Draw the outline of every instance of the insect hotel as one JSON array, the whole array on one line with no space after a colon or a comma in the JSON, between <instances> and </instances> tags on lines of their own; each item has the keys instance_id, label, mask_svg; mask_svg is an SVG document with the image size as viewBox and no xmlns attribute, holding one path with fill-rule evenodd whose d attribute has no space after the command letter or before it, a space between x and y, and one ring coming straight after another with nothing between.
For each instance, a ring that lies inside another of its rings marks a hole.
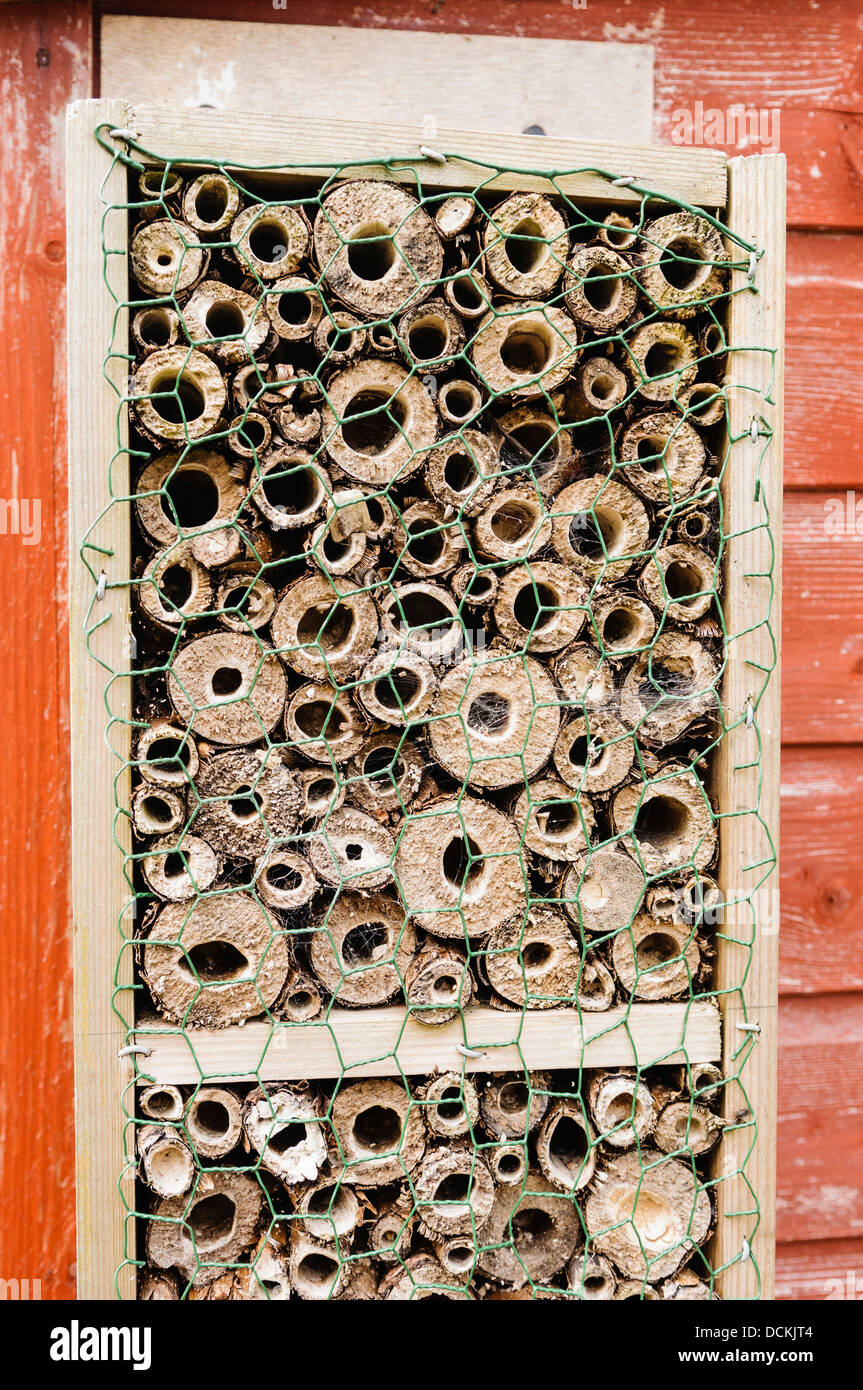
<instances>
[{"instance_id":1,"label":"insect hotel","mask_svg":"<svg viewBox=\"0 0 863 1390\"><path fill-rule=\"evenodd\" d=\"M74 105L69 122L72 637L80 1275L83 1296L153 1299L729 1299L771 1296L777 935L770 905L776 870L783 280L781 159L441 131L431 149L415 130L96 102Z\"/></svg>"}]
</instances>

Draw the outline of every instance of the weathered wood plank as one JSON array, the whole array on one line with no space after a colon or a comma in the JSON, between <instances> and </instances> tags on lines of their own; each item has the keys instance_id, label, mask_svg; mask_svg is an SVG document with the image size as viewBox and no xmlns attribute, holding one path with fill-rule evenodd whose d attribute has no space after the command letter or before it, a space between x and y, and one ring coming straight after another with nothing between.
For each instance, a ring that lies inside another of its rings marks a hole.
<instances>
[{"instance_id":1,"label":"weathered wood plank","mask_svg":"<svg viewBox=\"0 0 863 1390\"><path fill-rule=\"evenodd\" d=\"M134 1211L134 1173L125 1172L122 1095L129 1064L117 1058L127 1038L112 997L114 987L128 988L133 980L131 950L120 951L119 919L128 895L119 845L129 846L128 819L115 817L114 802L128 804L131 694L129 679L110 682L108 674L129 669L128 584L131 540L127 508L110 505L109 475L118 497L129 493L128 456L117 452L117 412L126 377L127 313L116 308L103 279L102 234L108 246L124 247L127 239L126 172L96 141L92 132L98 122L122 122L123 103L86 101L69 106L67 126L69 277L69 498L72 862L72 931L75 998L75 1089L78 1267L78 1297L104 1299L134 1295L134 1266L121 1263L135 1254L134 1222L127 1223L117 1184L123 1175L124 1199ZM129 297L126 256L112 257L108 280L120 305ZM86 536L90 565L105 572L107 587L101 600L94 601L95 585L78 552ZM122 450L127 438L127 422L121 417L118 442ZM114 723L106 739L106 698ZM132 1009L131 994L117 1004ZM112 341L117 354L105 360Z\"/></svg>"},{"instance_id":2,"label":"weathered wood plank","mask_svg":"<svg viewBox=\"0 0 863 1390\"><path fill-rule=\"evenodd\" d=\"M779 1155L777 1215L777 1234L780 1241L793 1242L863 1237L863 1172L859 1161L863 1146L863 1108L860 1104L860 1077L863 1072L863 999L858 993L839 996L783 999L780 1003L779 1113Z\"/></svg>"},{"instance_id":3,"label":"weathered wood plank","mask_svg":"<svg viewBox=\"0 0 863 1390\"><path fill-rule=\"evenodd\" d=\"M421 124L316 119L294 114L202 110L128 102L124 122L144 150L161 159L216 162L261 170L304 164L308 177L329 173L352 161L352 177L367 171L355 161L369 161L365 168L380 177L380 161L399 159L387 176L414 184L418 168L425 188L445 189L481 186L485 189L548 188L548 179L517 171L537 168L563 171L554 186L581 200L626 205L642 201L636 189L612 185L611 178L591 172L599 168L610 175L634 174L640 187L690 203L720 208L725 206L727 188L725 155L713 150L631 145L607 141L583 141L546 137L539 146L536 136L481 133L442 127L435 134L435 149L453 156L444 165L422 157L419 147L428 140Z\"/></svg>"},{"instance_id":4,"label":"weathered wood plank","mask_svg":"<svg viewBox=\"0 0 863 1390\"><path fill-rule=\"evenodd\" d=\"M464 1065L469 1072L501 1072L515 1069L601 1067L684 1061L684 1051L691 1060L716 1060L720 1052L719 1014L711 1002L688 1004L675 1003L617 1006L603 1013L579 1013L567 1009L510 1014L487 1006L472 1006L464 1012L464 1028L459 1020L433 1029L410 1019L401 1007L331 1011L328 1022L271 1028L269 1023L257 1022L222 1030L169 1030L157 1019L140 1021L135 1040L151 1053L141 1059L142 1074L165 1084L195 1083L203 1077L242 1080L300 1077L323 1079L338 1077L344 1068L350 1078L399 1074L418 1075ZM463 1058L455 1046L462 1042L484 1055Z\"/></svg>"},{"instance_id":5,"label":"weathered wood plank","mask_svg":"<svg viewBox=\"0 0 863 1390\"><path fill-rule=\"evenodd\" d=\"M788 238L785 487L796 488L856 488L863 495L859 449L863 431L863 236L793 233Z\"/></svg>"},{"instance_id":6,"label":"weathered wood plank","mask_svg":"<svg viewBox=\"0 0 863 1390\"><path fill-rule=\"evenodd\" d=\"M0 88L4 95L0 236L0 492L5 502L19 501L18 535L8 521L0 543L0 585L4 597L0 644L7 754L0 762L0 862L5 930L0 1016L3 1070L3 1155L0 1171L3 1276L40 1280L44 1299L74 1298L74 1135L70 1112L72 1084L68 858L69 853L66 568L65 236L62 111L67 101L90 94L90 4L79 0L46 3L5 5L0 16ZM20 502L30 503L27 521L33 543L21 533ZM38 1182L33 1180L35 1156L40 1158Z\"/></svg>"},{"instance_id":7,"label":"weathered wood plank","mask_svg":"<svg viewBox=\"0 0 863 1390\"><path fill-rule=\"evenodd\" d=\"M863 501L863 487L853 497L849 514L845 491L793 493L787 495L785 512L786 564L784 584L785 600L783 632L783 736L785 743L806 744L832 743L851 744L863 741L863 630L859 619L863 604L863 523L854 520L854 505ZM834 533L831 520L841 507L845 509Z\"/></svg>"},{"instance_id":8,"label":"weathered wood plank","mask_svg":"<svg viewBox=\"0 0 863 1390\"><path fill-rule=\"evenodd\" d=\"M777 1274L776 1295L779 1300L859 1299L863 1293L863 1238L782 1243L777 1248Z\"/></svg>"},{"instance_id":9,"label":"weathered wood plank","mask_svg":"<svg viewBox=\"0 0 863 1390\"><path fill-rule=\"evenodd\" d=\"M100 77L102 94L140 103L161 102L169 91L176 106L195 107L205 102L218 109L270 113L296 109L297 92L301 90L303 119L351 119L425 126L428 143L434 143L435 126L517 134L538 125L548 137L602 139L613 129L616 140L650 144L653 133L653 54L648 45L564 42L560 40L370 29L362 35L363 62L355 62L357 36L347 27L297 24L270 28L262 45L260 26L242 20L237 12L233 20L143 18L135 15L105 16L100 25Z\"/></svg>"},{"instance_id":10,"label":"weathered wood plank","mask_svg":"<svg viewBox=\"0 0 863 1390\"><path fill-rule=\"evenodd\" d=\"M780 991L791 994L816 994L863 990L863 918L859 909L863 898L863 862L857 849L850 842L863 823L863 746L787 747L783 753L781 836L783 847L781 883Z\"/></svg>"},{"instance_id":11,"label":"weathered wood plank","mask_svg":"<svg viewBox=\"0 0 863 1390\"><path fill-rule=\"evenodd\" d=\"M778 940L771 902L778 875L770 862L777 849L779 822L780 695L778 657L774 636L779 631L782 536L782 488L785 250L785 160L769 155L729 161L729 226L764 252L749 290L743 272L733 272L729 340L744 347L733 356L733 381L750 389L730 393L730 436L738 440L723 480L724 522L729 538L726 552L724 614L730 638L722 698L726 721L731 725L718 750L715 787L720 813L719 885L726 903L751 903L719 937L714 978L723 1013L723 1069L728 1078L739 1078L723 1089L723 1106L728 1125L716 1162L716 1232L713 1245L720 1297L727 1299L773 1298ZM745 439L753 413L766 421L772 432L768 441ZM755 727L748 728L742 718L750 700ZM760 494L752 485L756 469L760 469ZM758 1204L758 1220L753 1215L752 1192Z\"/></svg>"}]
</instances>

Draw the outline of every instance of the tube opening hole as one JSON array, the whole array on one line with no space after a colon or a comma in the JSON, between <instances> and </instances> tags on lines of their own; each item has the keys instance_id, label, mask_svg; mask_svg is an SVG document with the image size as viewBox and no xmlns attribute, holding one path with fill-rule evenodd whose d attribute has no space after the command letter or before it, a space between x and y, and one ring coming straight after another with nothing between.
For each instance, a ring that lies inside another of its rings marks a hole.
<instances>
[{"instance_id":1,"label":"tube opening hole","mask_svg":"<svg viewBox=\"0 0 863 1390\"><path fill-rule=\"evenodd\" d=\"M355 623L354 609L339 603L329 605L325 603L316 605L306 610L299 622L297 629L297 640L299 645L308 645L317 644L323 652L332 652L345 646L353 634Z\"/></svg>"},{"instance_id":2,"label":"tube opening hole","mask_svg":"<svg viewBox=\"0 0 863 1390\"><path fill-rule=\"evenodd\" d=\"M160 497L161 509L172 524L176 524L183 529L204 526L215 518L219 510L219 493L216 484L209 475L198 469L184 468L178 470L164 483Z\"/></svg>"},{"instance_id":3,"label":"tube opening hole","mask_svg":"<svg viewBox=\"0 0 863 1390\"><path fill-rule=\"evenodd\" d=\"M494 512L490 520L491 530L500 541L506 544L514 544L524 539L536 526L539 520L538 509L526 502L517 502L509 499Z\"/></svg>"},{"instance_id":4,"label":"tube opening hole","mask_svg":"<svg viewBox=\"0 0 863 1390\"><path fill-rule=\"evenodd\" d=\"M644 937L638 945L636 955L639 970L646 970L667 964L672 961L679 958L681 954L680 946L676 939L668 934L655 932Z\"/></svg>"},{"instance_id":5,"label":"tube opening hole","mask_svg":"<svg viewBox=\"0 0 863 1390\"><path fill-rule=\"evenodd\" d=\"M178 374L167 373L156 376L151 383L152 388L148 398L154 410L166 423L177 424L192 422L202 416L206 404L204 394L194 380L187 374Z\"/></svg>"},{"instance_id":6,"label":"tube opening hole","mask_svg":"<svg viewBox=\"0 0 863 1390\"><path fill-rule=\"evenodd\" d=\"M659 261L660 270L669 285L680 290L694 289L704 280L709 272L709 265L705 263L701 247L693 239L679 236L669 243Z\"/></svg>"},{"instance_id":7,"label":"tube opening hole","mask_svg":"<svg viewBox=\"0 0 863 1390\"><path fill-rule=\"evenodd\" d=\"M697 568L684 562L674 561L667 568L665 572L665 585L669 598L676 601L685 601L701 594L705 587L703 576Z\"/></svg>"},{"instance_id":8,"label":"tube opening hole","mask_svg":"<svg viewBox=\"0 0 863 1390\"><path fill-rule=\"evenodd\" d=\"M248 961L232 943L216 940L195 945L184 953L186 968L204 984L228 981L239 978L248 967Z\"/></svg>"},{"instance_id":9,"label":"tube opening hole","mask_svg":"<svg viewBox=\"0 0 863 1390\"><path fill-rule=\"evenodd\" d=\"M521 627L528 632L544 631L550 625L558 608L559 596L546 584L532 582L527 584L518 591L513 606L513 615Z\"/></svg>"},{"instance_id":10,"label":"tube opening hole","mask_svg":"<svg viewBox=\"0 0 863 1390\"><path fill-rule=\"evenodd\" d=\"M214 302L207 311L206 318L206 327L214 339L237 337L244 333L246 326L245 318L241 309L237 304L229 300Z\"/></svg>"},{"instance_id":11,"label":"tube opening hole","mask_svg":"<svg viewBox=\"0 0 863 1390\"><path fill-rule=\"evenodd\" d=\"M458 997L459 989L458 982L455 976L450 974L446 974L436 977L432 989L432 993L436 1002L445 1003L453 1002Z\"/></svg>"},{"instance_id":12,"label":"tube opening hole","mask_svg":"<svg viewBox=\"0 0 863 1390\"><path fill-rule=\"evenodd\" d=\"M638 840L656 851L667 852L675 849L686 835L690 824L690 813L685 804L668 795L658 794L643 802L636 819L635 832Z\"/></svg>"},{"instance_id":13,"label":"tube opening hole","mask_svg":"<svg viewBox=\"0 0 863 1390\"><path fill-rule=\"evenodd\" d=\"M345 408L341 429L342 436L347 447L356 452L370 456L375 456L383 452L397 440L404 437L403 433L407 420L407 411L402 401L383 389L369 389L357 393Z\"/></svg>"},{"instance_id":14,"label":"tube opening hole","mask_svg":"<svg viewBox=\"0 0 863 1390\"><path fill-rule=\"evenodd\" d=\"M625 649L630 646L634 646L640 630L640 624L637 616L625 608L613 608L604 619L602 630L602 635L605 646L613 650Z\"/></svg>"},{"instance_id":15,"label":"tube opening hole","mask_svg":"<svg viewBox=\"0 0 863 1390\"><path fill-rule=\"evenodd\" d=\"M254 258L263 263L275 264L287 257L289 239L286 229L282 224L271 219L258 221L250 231L248 241L249 250Z\"/></svg>"},{"instance_id":16,"label":"tube opening hole","mask_svg":"<svg viewBox=\"0 0 863 1390\"><path fill-rule=\"evenodd\" d=\"M375 681L374 692L377 702L384 708L393 712L406 712L422 692L422 682L415 672L407 668L395 667L393 671Z\"/></svg>"},{"instance_id":17,"label":"tube opening hole","mask_svg":"<svg viewBox=\"0 0 863 1390\"><path fill-rule=\"evenodd\" d=\"M189 744L178 739L164 737L153 740L147 751L146 762L151 765L178 764L183 768L188 768L190 760L190 748Z\"/></svg>"},{"instance_id":18,"label":"tube opening hole","mask_svg":"<svg viewBox=\"0 0 863 1390\"><path fill-rule=\"evenodd\" d=\"M504 696L492 690L480 694L471 703L467 716L468 728L479 734L488 737L500 736L508 731L511 715L511 702Z\"/></svg>"},{"instance_id":19,"label":"tube opening hole","mask_svg":"<svg viewBox=\"0 0 863 1390\"><path fill-rule=\"evenodd\" d=\"M234 1202L224 1193L216 1193L202 1199L194 1204L186 1219L194 1234L195 1240L199 1249L210 1248L229 1238L233 1230L236 1210Z\"/></svg>"},{"instance_id":20,"label":"tube opening hole","mask_svg":"<svg viewBox=\"0 0 863 1390\"><path fill-rule=\"evenodd\" d=\"M549 252L548 244L543 237L541 228L535 220L530 218L521 220L504 239L504 250L512 266L522 274L533 272L548 258Z\"/></svg>"},{"instance_id":21,"label":"tube opening hole","mask_svg":"<svg viewBox=\"0 0 863 1390\"><path fill-rule=\"evenodd\" d=\"M304 326L310 322L314 309L312 297L308 292L298 291L288 291L279 295L277 302L277 313L283 322L294 327Z\"/></svg>"},{"instance_id":22,"label":"tube opening hole","mask_svg":"<svg viewBox=\"0 0 863 1390\"><path fill-rule=\"evenodd\" d=\"M419 563L425 565L433 565L440 559L445 547L444 535L440 529L429 529L432 523L427 519L417 518L409 523L408 530L411 537L407 545L408 553Z\"/></svg>"},{"instance_id":23,"label":"tube opening hole","mask_svg":"<svg viewBox=\"0 0 863 1390\"><path fill-rule=\"evenodd\" d=\"M302 1257L298 1264L298 1274L301 1280L308 1286L316 1288L323 1288L334 1283L338 1275L339 1267L337 1260L327 1255L319 1253L312 1253Z\"/></svg>"},{"instance_id":24,"label":"tube opening hole","mask_svg":"<svg viewBox=\"0 0 863 1390\"><path fill-rule=\"evenodd\" d=\"M583 1128L571 1116L563 1115L558 1120L553 1129L549 1142L549 1157L552 1165L567 1179L572 1181L577 1178L588 1152L587 1136Z\"/></svg>"},{"instance_id":25,"label":"tube opening hole","mask_svg":"<svg viewBox=\"0 0 863 1390\"><path fill-rule=\"evenodd\" d=\"M171 317L168 311L164 309L155 308L143 312L138 319L138 334L142 341L150 347L160 347L168 345L172 338L172 328Z\"/></svg>"},{"instance_id":26,"label":"tube opening hole","mask_svg":"<svg viewBox=\"0 0 863 1390\"><path fill-rule=\"evenodd\" d=\"M194 1128L203 1137L214 1139L219 1139L225 1136L229 1131L231 1122L228 1110L221 1102L209 1099L198 1101L194 1108Z\"/></svg>"},{"instance_id":27,"label":"tube opening hole","mask_svg":"<svg viewBox=\"0 0 863 1390\"><path fill-rule=\"evenodd\" d=\"M529 1099L528 1085L521 1081L508 1081L501 1086L498 1097L498 1101L501 1111L508 1115L527 1115Z\"/></svg>"},{"instance_id":28,"label":"tube opening hole","mask_svg":"<svg viewBox=\"0 0 863 1390\"><path fill-rule=\"evenodd\" d=\"M351 269L358 278L365 281L374 282L383 278L395 263L397 254L390 230L381 223L368 223L357 230L348 245L347 259Z\"/></svg>"},{"instance_id":29,"label":"tube opening hole","mask_svg":"<svg viewBox=\"0 0 863 1390\"><path fill-rule=\"evenodd\" d=\"M269 865L265 874L266 881L272 888L279 892L292 893L302 886L302 874L291 864L276 861Z\"/></svg>"},{"instance_id":30,"label":"tube opening hole","mask_svg":"<svg viewBox=\"0 0 863 1390\"><path fill-rule=\"evenodd\" d=\"M323 498L323 487L319 476L313 468L301 468L286 472L275 472L266 474L262 480L261 487L265 499L275 510L291 515L301 515L317 507Z\"/></svg>"},{"instance_id":31,"label":"tube opening hole","mask_svg":"<svg viewBox=\"0 0 863 1390\"><path fill-rule=\"evenodd\" d=\"M449 883L455 887L467 890L476 885L483 875L484 863L480 847L468 836L457 835L453 837L445 848L442 859L443 874Z\"/></svg>"},{"instance_id":32,"label":"tube opening hole","mask_svg":"<svg viewBox=\"0 0 863 1390\"><path fill-rule=\"evenodd\" d=\"M453 452L447 459L443 472L446 485L453 492L460 495L466 492L477 483L479 475L475 462L468 454L460 452Z\"/></svg>"},{"instance_id":33,"label":"tube opening hole","mask_svg":"<svg viewBox=\"0 0 863 1390\"><path fill-rule=\"evenodd\" d=\"M486 307L487 302L479 287L470 275L463 275L452 281L452 297L458 306L464 311L472 314L476 314Z\"/></svg>"},{"instance_id":34,"label":"tube opening hole","mask_svg":"<svg viewBox=\"0 0 863 1390\"><path fill-rule=\"evenodd\" d=\"M397 1111L387 1106L373 1105L359 1112L354 1121L352 1133L354 1141L359 1149L376 1153L392 1152L400 1143L402 1132L402 1119Z\"/></svg>"},{"instance_id":35,"label":"tube opening hole","mask_svg":"<svg viewBox=\"0 0 863 1390\"><path fill-rule=\"evenodd\" d=\"M466 419L475 413L480 403L480 398L474 388L459 383L446 385L440 394L440 398L445 406L450 416L459 420Z\"/></svg>"},{"instance_id":36,"label":"tube opening hole","mask_svg":"<svg viewBox=\"0 0 863 1390\"><path fill-rule=\"evenodd\" d=\"M513 1242L516 1250L524 1252L532 1249L536 1243L548 1237L554 1231L554 1223L550 1214L538 1208L522 1207L512 1215Z\"/></svg>"},{"instance_id":37,"label":"tube opening hole","mask_svg":"<svg viewBox=\"0 0 863 1390\"><path fill-rule=\"evenodd\" d=\"M577 814L571 802L554 801L542 803L538 806L536 813L537 823L542 834L546 837L552 839L564 838L578 828L579 823Z\"/></svg>"},{"instance_id":38,"label":"tube opening hole","mask_svg":"<svg viewBox=\"0 0 863 1390\"><path fill-rule=\"evenodd\" d=\"M373 963L388 953L388 934L386 926L380 922L367 922L358 925L350 930L343 939L341 951L343 962L349 968L359 968Z\"/></svg>"},{"instance_id":39,"label":"tube opening hole","mask_svg":"<svg viewBox=\"0 0 863 1390\"><path fill-rule=\"evenodd\" d=\"M219 698L235 697L241 689L243 682L242 673L237 667L218 667L213 674L211 683L213 696Z\"/></svg>"},{"instance_id":40,"label":"tube opening hole","mask_svg":"<svg viewBox=\"0 0 863 1390\"><path fill-rule=\"evenodd\" d=\"M344 714L337 705L332 705L323 700L305 702L297 707L294 716L296 726L303 735L310 738L317 738L324 736L333 741L341 737L347 732L349 725ZM324 788L333 784L319 781L313 785L318 788L318 798L323 799Z\"/></svg>"},{"instance_id":41,"label":"tube opening hole","mask_svg":"<svg viewBox=\"0 0 863 1390\"><path fill-rule=\"evenodd\" d=\"M260 814L263 808L263 803L260 795L247 784L236 789L233 796L229 799L228 804L231 813L237 820L246 821L260 819Z\"/></svg>"},{"instance_id":42,"label":"tube opening hole","mask_svg":"<svg viewBox=\"0 0 863 1390\"><path fill-rule=\"evenodd\" d=\"M515 375L535 376L545 368L550 360L552 352L550 336L543 332L537 327L530 330L513 326L506 335L501 344L500 353L503 364Z\"/></svg>"},{"instance_id":43,"label":"tube opening hole","mask_svg":"<svg viewBox=\"0 0 863 1390\"><path fill-rule=\"evenodd\" d=\"M616 307L622 292L620 276L609 275L608 271L596 266L588 270L583 283L583 293L589 305L599 313L607 312Z\"/></svg>"},{"instance_id":44,"label":"tube opening hole","mask_svg":"<svg viewBox=\"0 0 863 1390\"><path fill-rule=\"evenodd\" d=\"M652 378L665 376L677 370L681 361L681 351L677 343L670 341L666 342L656 342L648 349L644 361L644 368L646 376Z\"/></svg>"},{"instance_id":45,"label":"tube opening hole","mask_svg":"<svg viewBox=\"0 0 863 1390\"><path fill-rule=\"evenodd\" d=\"M228 204L228 195L226 187L221 181L213 180L202 184L195 197L195 211L198 218L201 222L211 225L218 223L225 214Z\"/></svg>"},{"instance_id":46,"label":"tube opening hole","mask_svg":"<svg viewBox=\"0 0 863 1390\"><path fill-rule=\"evenodd\" d=\"M444 354L449 344L449 328L444 319L434 315L427 315L414 321L408 332L408 345L412 356L419 361L435 360Z\"/></svg>"},{"instance_id":47,"label":"tube opening hole","mask_svg":"<svg viewBox=\"0 0 863 1390\"><path fill-rule=\"evenodd\" d=\"M167 607L173 606L180 610L191 596L193 587L192 572L186 565L176 564L167 567L161 576L158 586L161 598L167 601Z\"/></svg>"},{"instance_id":48,"label":"tube opening hole","mask_svg":"<svg viewBox=\"0 0 863 1390\"><path fill-rule=\"evenodd\" d=\"M539 941L532 941L525 944L521 952L523 962L526 971L540 971L547 967L553 958L554 951L550 943Z\"/></svg>"},{"instance_id":49,"label":"tube opening hole","mask_svg":"<svg viewBox=\"0 0 863 1390\"><path fill-rule=\"evenodd\" d=\"M459 1208L463 1208L469 1201L473 1185L472 1176L468 1173L453 1173L446 1176L435 1188L433 1199L435 1203L457 1204L456 1209L453 1215L458 1214Z\"/></svg>"}]
</instances>

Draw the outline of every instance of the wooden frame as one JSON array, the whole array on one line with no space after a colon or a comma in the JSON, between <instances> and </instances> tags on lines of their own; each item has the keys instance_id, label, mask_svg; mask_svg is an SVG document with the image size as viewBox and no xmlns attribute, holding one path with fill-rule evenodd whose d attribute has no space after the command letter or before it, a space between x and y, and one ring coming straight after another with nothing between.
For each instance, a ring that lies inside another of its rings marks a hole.
<instances>
[{"instance_id":1,"label":"wooden frame","mask_svg":"<svg viewBox=\"0 0 863 1390\"><path fill-rule=\"evenodd\" d=\"M81 1297L134 1297L134 1226L113 1196L124 1162L119 1104L134 1082L132 1058L117 1056L129 1039L111 1000L112 987L127 991L132 983L131 952L117 953L117 922L130 895L121 867L126 818L111 819L117 772L128 760L129 680L109 684L110 748L105 738L105 671L130 670L128 609L129 537L122 507L110 504L129 495L128 465L115 420L125 366L118 355L102 365L110 341L124 341L125 319L103 286L101 224L105 205L125 202L125 171L92 137L97 124L134 133L143 148L161 155L250 167L289 163L315 166L303 178L353 159L373 161L417 149L423 138L419 128L307 121L93 101L75 103L69 110L70 499L76 1091L79 1283ZM737 444L733 467L725 470L726 561L725 612L731 641L723 697L731 732L723 742L716 784L721 822L722 887L730 902L758 887L757 906L772 902L777 870L765 876L765 828L776 844L779 776L779 686L776 671L765 687L764 673L774 662L779 600L750 632L750 608L766 612L771 533L759 519L767 502L777 551L772 576L779 592L778 526L781 504L781 430L784 161L780 155L728 160L719 152L544 140L439 130L436 147L513 170L543 162L547 167L600 169L634 175L637 184L725 215L731 228L763 250L751 292L746 274L736 272L730 322L731 343L747 346L736 355L731 410L733 437L748 435L753 414L761 424L758 442ZM628 1013L640 1063L720 1060L738 1071L743 1048L750 1053L742 1080L726 1088L729 1129L721 1150L728 1168L717 1175L718 1227L713 1249L721 1297L772 1297L777 989L777 941L769 915L738 932L722 928L716 965L723 1028L711 1003L631 1005ZM450 1061L456 1041L491 1050L478 1069L507 1070L520 1054L532 1065L631 1065L633 1048L614 1011L580 1020L569 1010L513 1016L474 1006L460 1025L433 1031L393 1022L393 1011L345 1012L327 1025L290 1029L292 1075L321 1076L332 1070L336 1039L349 1059L362 1031L364 1054L380 1054L355 1075L394 1073L393 1044L418 1073ZM265 1024L196 1035L196 1052L228 1060L225 1077L288 1076L284 1053L268 1049ZM155 1036L141 1020L133 1044L148 1048L147 1074L167 1082L200 1076L181 1034ZM583 200L630 205L639 194L590 172L564 177L560 185ZM455 189L465 183L457 162L434 164L417 155L424 183ZM126 297L126 257L110 256L109 281L120 305ZM499 189L538 186L536 177L509 171L487 185ZM112 211L106 233L110 245L126 246L125 212ZM101 600L78 552L86 534L91 568L107 585ZM761 769L753 768L753 724L762 743ZM84 631L103 667L86 654ZM117 797L129 797L126 770ZM409 166L391 176L414 178ZM754 717L743 720L750 698Z\"/></svg>"}]
</instances>

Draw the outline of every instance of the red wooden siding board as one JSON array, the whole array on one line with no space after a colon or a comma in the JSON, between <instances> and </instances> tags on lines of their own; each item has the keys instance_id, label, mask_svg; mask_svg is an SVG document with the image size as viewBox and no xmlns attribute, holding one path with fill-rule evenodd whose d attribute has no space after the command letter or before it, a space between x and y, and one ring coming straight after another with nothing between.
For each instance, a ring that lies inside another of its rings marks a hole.
<instances>
[{"instance_id":1,"label":"red wooden siding board","mask_svg":"<svg viewBox=\"0 0 863 1390\"><path fill-rule=\"evenodd\" d=\"M863 994L786 998L779 1001L779 1078L777 1238L782 1243L863 1237L863 1169L859 1158L863 1150L863 1107L860 1103L860 1077L863 1072Z\"/></svg>"},{"instance_id":2,"label":"red wooden siding board","mask_svg":"<svg viewBox=\"0 0 863 1390\"><path fill-rule=\"evenodd\" d=\"M847 526L837 537L828 533L829 503L845 499L845 492L788 493L785 500L783 555L784 562L782 679L783 683L783 740L796 744L842 743L853 744L863 741L863 532L863 525ZM863 500L863 487L857 491L857 500Z\"/></svg>"},{"instance_id":3,"label":"red wooden siding board","mask_svg":"<svg viewBox=\"0 0 863 1390\"><path fill-rule=\"evenodd\" d=\"M780 991L787 994L813 994L863 990L863 864L858 847L848 842L863 823L863 746L832 746L785 747L783 751L780 871L781 879Z\"/></svg>"},{"instance_id":4,"label":"red wooden siding board","mask_svg":"<svg viewBox=\"0 0 863 1390\"><path fill-rule=\"evenodd\" d=\"M689 0L660 5L653 0L592 0L583 8L541 0L381 0L373 5L348 4L335 0L315 0L276 11L270 0L248 0L242 11L243 20L294 22L563 39L649 43L655 50L656 140L671 138L675 110L693 109L696 101L724 111L731 105L781 109L781 147L789 159L788 217L792 226L863 227L863 152L859 116L863 110L863 41L858 0L782 0L725 0L721 5ZM202 8L192 0L121 0L101 7L111 12L200 17ZM234 0L212 0L206 11L208 18L239 19Z\"/></svg>"},{"instance_id":5,"label":"red wooden siding board","mask_svg":"<svg viewBox=\"0 0 863 1390\"><path fill-rule=\"evenodd\" d=\"M778 1299L813 1300L863 1298L863 1239L840 1239L836 1240L817 1240L779 1245L777 1250L776 1273L776 1294Z\"/></svg>"},{"instance_id":6,"label":"red wooden siding board","mask_svg":"<svg viewBox=\"0 0 863 1390\"><path fill-rule=\"evenodd\" d=\"M5 1278L41 1279L43 1298L74 1297L75 1228L71 1001L69 957L66 556L65 245L63 109L67 101L90 94L89 4L62 2L3 6L0 75L4 115L0 203L10 214L0 219L0 291L4 298L0 350L0 495L41 501L41 545L22 545L20 536L0 536L0 589L4 596L4 618L0 633L0 667L3 671L2 721L6 754L0 762L0 848L4 894L3 988L0 993L3 1141L0 1150L0 1180L3 1246L0 1267Z\"/></svg>"},{"instance_id":7,"label":"red wooden siding board","mask_svg":"<svg viewBox=\"0 0 863 1390\"><path fill-rule=\"evenodd\" d=\"M791 232L787 243L785 486L792 488L862 488L863 468L859 454L863 431L863 235Z\"/></svg>"}]
</instances>

